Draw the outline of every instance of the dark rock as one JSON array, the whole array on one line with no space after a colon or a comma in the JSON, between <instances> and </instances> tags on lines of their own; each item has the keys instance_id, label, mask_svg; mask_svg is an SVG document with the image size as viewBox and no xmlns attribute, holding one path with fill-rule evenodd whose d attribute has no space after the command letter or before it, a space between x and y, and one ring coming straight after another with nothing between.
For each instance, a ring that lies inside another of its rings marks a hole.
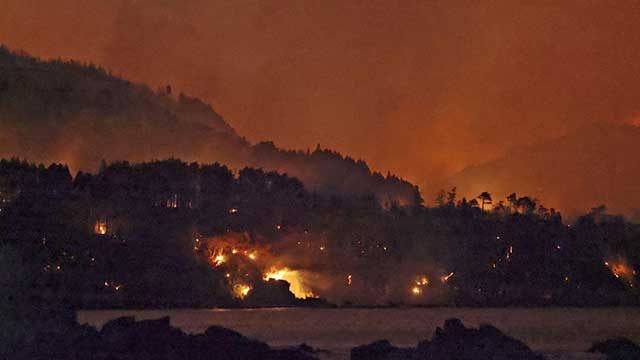
<instances>
[{"instance_id":1,"label":"dark rock","mask_svg":"<svg viewBox=\"0 0 640 360\"><path fill-rule=\"evenodd\" d=\"M218 326L210 326L204 333L204 335L211 339L216 341L223 340L230 340L228 339L234 340L245 339L245 337L239 333L233 330Z\"/></svg>"},{"instance_id":2,"label":"dark rock","mask_svg":"<svg viewBox=\"0 0 640 360\"><path fill-rule=\"evenodd\" d=\"M456 318L453 318L445 320L444 327L444 332L448 334L455 335L460 335L464 334L468 331L460 320Z\"/></svg>"},{"instance_id":3,"label":"dark rock","mask_svg":"<svg viewBox=\"0 0 640 360\"><path fill-rule=\"evenodd\" d=\"M509 360L513 359L526 360L538 360L543 358L534 352L521 342L505 335L495 327L487 325L482 326L478 329L466 328L459 319L447 319L444 324L443 328L437 328L432 339L419 342L416 349L402 349L394 347L386 340L378 341L371 344L354 348L351 352L351 360L398 360L402 359L423 360Z\"/></svg>"},{"instance_id":4,"label":"dark rock","mask_svg":"<svg viewBox=\"0 0 640 360\"><path fill-rule=\"evenodd\" d=\"M273 360L305 360L316 359L308 353L300 350L296 348L291 348L287 349L273 350L268 359Z\"/></svg>"},{"instance_id":5,"label":"dark rock","mask_svg":"<svg viewBox=\"0 0 640 360\"><path fill-rule=\"evenodd\" d=\"M625 338L617 338L613 339L610 339L603 342L595 342L588 351L594 353L601 353L606 355L608 360L635 360L640 359L640 346L639 346L630 340Z\"/></svg>"},{"instance_id":6,"label":"dark rock","mask_svg":"<svg viewBox=\"0 0 640 360\"><path fill-rule=\"evenodd\" d=\"M89 326L72 323L62 327L53 325L35 336L31 346L15 356L15 360L89 360L93 359L106 360L241 360L312 360L316 359L312 354L315 350L307 345L286 349L272 349L265 343L248 338L235 331L216 326L209 327L204 334L189 335L171 326L168 317L152 320L136 321L131 317L124 317L110 321L104 325L100 332Z\"/></svg>"},{"instance_id":7,"label":"dark rock","mask_svg":"<svg viewBox=\"0 0 640 360\"><path fill-rule=\"evenodd\" d=\"M135 322L135 317L121 317L109 321L104 324L100 332L100 334L104 336L108 336L114 334L119 333L132 326Z\"/></svg>"},{"instance_id":8,"label":"dark rock","mask_svg":"<svg viewBox=\"0 0 640 360\"><path fill-rule=\"evenodd\" d=\"M25 344L24 349L13 357L13 359L45 359L52 360L91 359L93 354L99 350L101 346L100 338L98 332L92 327L85 325L71 324L65 325L58 323L54 323L45 328L38 329L29 343ZM73 356L69 356L70 349L73 349Z\"/></svg>"},{"instance_id":9,"label":"dark rock","mask_svg":"<svg viewBox=\"0 0 640 360\"><path fill-rule=\"evenodd\" d=\"M533 360L542 359L523 343L507 336L493 326L483 325L479 329L465 328L461 321L457 319L450 319L445 322L443 329L437 329L431 341L424 341L419 343L415 354L415 359L436 360L486 360L529 359Z\"/></svg>"},{"instance_id":10,"label":"dark rock","mask_svg":"<svg viewBox=\"0 0 640 360\"><path fill-rule=\"evenodd\" d=\"M94 328L88 325L79 325L73 327L67 334L65 337L68 341L68 347L65 351L72 347L77 353L86 354L91 354L99 351L101 344L101 338L99 332Z\"/></svg>"},{"instance_id":11,"label":"dark rock","mask_svg":"<svg viewBox=\"0 0 640 360\"><path fill-rule=\"evenodd\" d=\"M304 352L308 354L324 354L326 355L331 354L331 351L324 349L318 348L314 348L310 346L305 343L303 343L296 347L297 350Z\"/></svg>"},{"instance_id":12,"label":"dark rock","mask_svg":"<svg viewBox=\"0 0 640 360\"><path fill-rule=\"evenodd\" d=\"M32 341L21 351L12 358L18 360L181 360L312 360L316 359L313 355L314 349L306 345L285 349L272 349L265 343L248 338L235 331L217 326L213 326L207 329L204 334L189 335L171 326L169 317L152 320L137 321L132 317L122 317L106 323L100 332L91 327L74 323L63 324L59 322L53 323L34 334Z\"/></svg>"},{"instance_id":13,"label":"dark rock","mask_svg":"<svg viewBox=\"0 0 640 360\"><path fill-rule=\"evenodd\" d=\"M272 351L268 345L262 342L250 339L234 331L217 326L213 326L206 330L204 337L206 341L205 347L209 353L216 354L216 359L227 359L232 360L249 359L268 359L271 355Z\"/></svg>"},{"instance_id":14,"label":"dark rock","mask_svg":"<svg viewBox=\"0 0 640 360\"><path fill-rule=\"evenodd\" d=\"M380 340L369 344L356 347L351 350L351 360L383 360L388 359L390 355L399 349L391 345L389 341L385 340Z\"/></svg>"},{"instance_id":15,"label":"dark rock","mask_svg":"<svg viewBox=\"0 0 640 360\"><path fill-rule=\"evenodd\" d=\"M206 352L216 354L215 359L244 360L242 359L252 360L309 360L316 359L311 354L313 350L310 346L301 346L296 348L280 349L273 350L267 344L254 340L248 338L235 331L217 326L212 326L205 331L204 335Z\"/></svg>"},{"instance_id":16,"label":"dark rock","mask_svg":"<svg viewBox=\"0 0 640 360\"><path fill-rule=\"evenodd\" d=\"M301 343L297 348L298 350L309 353L315 353L319 351L310 346L305 343Z\"/></svg>"},{"instance_id":17,"label":"dark rock","mask_svg":"<svg viewBox=\"0 0 640 360\"><path fill-rule=\"evenodd\" d=\"M154 354L164 354L173 352L177 346L184 344L187 336L181 330L171 327L169 317L164 317L159 319L139 321L137 322L131 318L121 318L111 321L104 325L100 333L105 351L109 353Z\"/></svg>"},{"instance_id":18,"label":"dark rock","mask_svg":"<svg viewBox=\"0 0 640 360\"><path fill-rule=\"evenodd\" d=\"M315 358L316 355L330 355L331 353L329 350L314 348L305 343L301 344L297 346L291 347L283 350L289 351L293 351L303 355L308 356Z\"/></svg>"},{"instance_id":19,"label":"dark rock","mask_svg":"<svg viewBox=\"0 0 640 360\"><path fill-rule=\"evenodd\" d=\"M254 287L244 300L244 304L251 307L288 307L296 305L297 301L294 295L290 290L290 285L287 281L271 279L267 281L260 282L254 286Z\"/></svg>"}]
</instances>

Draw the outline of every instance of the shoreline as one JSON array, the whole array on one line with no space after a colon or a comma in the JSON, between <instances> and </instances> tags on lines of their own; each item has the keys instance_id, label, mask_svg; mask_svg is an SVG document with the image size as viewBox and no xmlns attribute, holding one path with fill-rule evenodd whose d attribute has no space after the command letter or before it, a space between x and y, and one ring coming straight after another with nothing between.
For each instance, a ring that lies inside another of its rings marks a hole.
<instances>
[{"instance_id":1,"label":"shoreline","mask_svg":"<svg viewBox=\"0 0 640 360\"><path fill-rule=\"evenodd\" d=\"M284 309L317 309L321 310L325 309L336 310L354 310L363 309L367 310L402 309L557 309L561 308L568 309L633 309L640 308L640 304L610 305L557 305L553 304L547 305L526 305L488 306L452 305L352 305L348 306L329 304L325 306L299 306L295 305L289 306L240 306L234 307L214 306L210 307L206 306L174 306L170 305L155 307L121 307L117 306L109 307L85 307L79 308L73 311L108 311L113 310L126 311L187 310L218 310L222 311L235 310L261 310Z\"/></svg>"},{"instance_id":2,"label":"shoreline","mask_svg":"<svg viewBox=\"0 0 640 360\"><path fill-rule=\"evenodd\" d=\"M290 346L303 343L323 349L346 349L384 339L399 347L413 346L430 334L448 318L458 318L467 326L477 327L483 324L491 324L505 333L522 341L536 351L551 352L585 352L593 342L619 337L626 337L640 343L640 312L621 307L595 308L542 307L536 308L435 308L412 307L388 308L342 308L326 309L302 308L217 309L182 309L110 310L102 311L82 310L77 313L77 321L99 327L110 320L122 316L133 316L139 320L155 319L167 316L171 317L171 324L189 333L202 333L208 326L217 325L229 328L273 346Z\"/></svg>"},{"instance_id":3,"label":"shoreline","mask_svg":"<svg viewBox=\"0 0 640 360\"><path fill-rule=\"evenodd\" d=\"M441 359L451 359L442 355L457 351L476 353L480 348L492 355L493 350L516 356L506 358L564 360L603 359L612 351L640 351L636 344L640 339L640 332L633 330L639 336L629 337L604 332L597 335L583 333L573 323L574 333L581 338L578 343L575 338L555 339L556 343L548 343L542 347L535 331L527 336L522 333L522 325L540 326L534 322L526 321L519 322L520 329L501 325L501 317L479 324L463 314L444 314L442 318L432 319L428 325L419 318L418 323L427 326L417 332L415 337L402 340L394 337L401 331L384 332L366 336L350 337L345 335L352 334L362 335L366 331L358 321L346 320L353 328L326 328L327 323L320 323L311 320L314 326L304 326L313 331L299 334L294 322L305 316L286 311L290 308L272 308L230 311L212 311L219 315L228 314L227 318L254 329L261 328L264 335L280 332L285 336L278 340L259 335L252 331L226 323L218 316L213 317L216 321L201 323L199 329L185 328L184 320L185 311L172 313L161 312L139 316L130 312L126 314L114 314L102 324L78 322L82 326L88 326L102 333L109 333L115 324L129 323L132 328L146 329L152 337L156 327L139 326L134 323L173 328L183 332L189 339L211 336L213 327L214 333L231 332L239 334L250 341L264 344L276 351L304 353L315 359L334 360L367 360L371 359L388 360L403 358L416 355L420 358ZM565 329L555 327L559 324L546 324L537 330L552 336L554 332L567 335ZM248 319L259 319L241 314L263 313L267 322L253 322ZM396 324L404 332L412 330L413 324L401 321ZM375 327L381 324L366 315L358 319L366 319L368 324ZM344 316L334 317L328 323L345 322ZM203 314L186 314L193 319L203 320ZM292 315L283 324L282 315ZM384 319L397 319L397 315L389 317L387 312ZM582 318L586 322L592 324L591 320ZM203 310L191 309L198 313ZM327 319L326 314L319 317ZM414 318L410 316L404 320Z\"/></svg>"}]
</instances>

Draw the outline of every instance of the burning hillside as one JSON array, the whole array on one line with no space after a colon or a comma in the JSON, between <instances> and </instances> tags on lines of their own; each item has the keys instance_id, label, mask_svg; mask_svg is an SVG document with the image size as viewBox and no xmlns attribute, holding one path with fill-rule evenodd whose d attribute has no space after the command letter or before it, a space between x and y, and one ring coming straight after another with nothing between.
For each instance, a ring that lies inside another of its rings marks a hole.
<instances>
[{"instance_id":1,"label":"burning hillside","mask_svg":"<svg viewBox=\"0 0 640 360\"><path fill-rule=\"evenodd\" d=\"M247 233L227 233L227 234L210 238L206 240L195 239L194 251L208 258L211 265L223 271L229 287L233 292L235 296L241 299L245 298L256 285L271 280L285 280L289 285L289 289L294 296L299 299L316 298L313 288L319 288L313 281L319 275L305 269L293 269L289 267L299 265L294 262L288 263L286 254L273 252L271 246L258 244Z\"/></svg>"},{"instance_id":2,"label":"burning hillside","mask_svg":"<svg viewBox=\"0 0 640 360\"><path fill-rule=\"evenodd\" d=\"M493 209L483 208L477 201L457 200L453 190L439 207L384 207L373 197L337 197L308 192L297 179L248 167L236 174L220 164L198 165L173 160L139 164L113 163L97 174L80 174L73 179L64 165L37 166L15 161L0 161L0 193L3 199L0 214L0 240L20 247L53 284L78 287L76 302L97 306L108 304L115 306L290 306L321 303L323 299L336 304L381 305L403 304L430 305L511 305L640 303L637 283L639 227L598 207L572 224L563 224L560 214L522 196L503 206L498 198Z\"/></svg>"},{"instance_id":3,"label":"burning hillside","mask_svg":"<svg viewBox=\"0 0 640 360\"><path fill-rule=\"evenodd\" d=\"M208 260L211 266L223 272L229 289L237 299L247 299L254 288L268 284L272 281L287 281L290 291L297 299L324 298L338 303L351 302L369 302L380 305L395 302L426 304L441 300L450 279L454 276L454 272L433 271L430 275L439 280L433 283L429 282L427 275L416 276L415 285L410 276L394 270L397 265L392 259L389 247L375 247L387 256L377 257L377 266L372 269L361 266L353 266L365 257L367 252L362 250L355 254L356 260L333 252L335 243L323 236L315 236L308 230L290 229L272 244L260 236L253 237L246 233L228 233L203 240L198 236L194 241L194 251Z\"/></svg>"},{"instance_id":4,"label":"burning hillside","mask_svg":"<svg viewBox=\"0 0 640 360\"><path fill-rule=\"evenodd\" d=\"M610 269L611 273L618 279L622 281L631 287L637 286L637 279L636 281L637 272L634 268L630 266L628 260L622 257L617 257L613 260L608 260L604 262L605 266Z\"/></svg>"}]
</instances>

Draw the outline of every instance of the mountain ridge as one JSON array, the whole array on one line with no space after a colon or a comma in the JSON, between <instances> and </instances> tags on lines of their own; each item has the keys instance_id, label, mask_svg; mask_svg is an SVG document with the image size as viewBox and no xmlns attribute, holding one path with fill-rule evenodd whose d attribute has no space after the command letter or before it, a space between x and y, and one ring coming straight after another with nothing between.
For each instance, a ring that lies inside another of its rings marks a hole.
<instances>
[{"instance_id":1,"label":"mountain ridge","mask_svg":"<svg viewBox=\"0 0 640 360\"><path fill-rule=\"evenodd\" d=\"M182 94L174 95L169 85L154 92L146 85L136 84L112 75L106 70L92 64L55 60L43 61L23 53L12 52L5 47L0 47L0 156L26 158L33 162L60 162L68 164L73 170L96 170L103 161L127 160L136 162L167 158L180 158L186 161L211 162L216 161L237 169L247 166L262 167L269 171L279 171L301 179L310 190L345 195L361 195L372 193L384 204L412 205L421 201L417 186L390 174L385 177L373 171L361 160L356 161L339 153L318 147L314 153L279 149L273 142L264 142L253 145L240 135L208 104L199 99Z\"/></svg>"},{"instance_id":2,"label":"mountain ridge","mask_svg":"<svg viewBox=\"0 0 640 360\"><path fill-rule=\"evenodd\" d=\"M480 164L468 167L450 178L448 182L449 186L456 186L464 196L473 197L483 191L490 191L498 198L503 198L515 189L522 193L536 197L549 206L559 208L568 214L582 212L603 204L612 211L639 219L640 195L633 190L635 185L633 179L640 177L640 163L627 150L635 148L640 141L640 127L628 124L618 124L602 122L595 122L579 128L561 137L518 148L497 159Z\"/></svg>"}]
</instances>

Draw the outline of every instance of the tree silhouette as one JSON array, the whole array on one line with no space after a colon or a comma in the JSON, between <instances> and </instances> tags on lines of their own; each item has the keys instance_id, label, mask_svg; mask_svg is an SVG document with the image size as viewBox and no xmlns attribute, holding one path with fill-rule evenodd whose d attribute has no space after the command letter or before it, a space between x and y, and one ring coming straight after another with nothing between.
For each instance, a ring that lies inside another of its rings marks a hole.
<instances>
[{"instance_id":1,"label":"tree silhouette","mask_svg":"<svg viewBox=\"0 0 640 360\"><path fill-rule=\"evenodd\" d=\"M517 207L523 212L528 214L532 213L535 209L536 208L536 204L534 200L527 196L519 198L518 197L517 203Z\"/></svg>"},{"instance_id":2,"label":"tree silhouette","mask_svg":"<svg viewBox=\"0 0 640 360\"><path fill-rule=\"evenodd\" d=\"M445 205L446 204L446 200L445 200L447 195L444 189L441 189L438 193L436 197L435 202L437 205L441 207Z\"/></svg>"},{"instance_id":3,"label":"tree silhouette","mask_svg":"<svg viewBox=\"0 0 640 360\"><path fill-rule=\"evenodd\" d=\"M518 199L516 193L511 193L511 194L507 196L507 201L509 202L511 210L517 212L518 210Z\"/></svg>"},{"instance_id":4,"label":"tree silhouette","mask_svg":"<svg viewBox=\"0 0 640 360\"><path fill-rule=\"evenodd\" d=\"M447 204L450 205L454 205L456 201L456 195L457 187L453 187L447 194Z\"/></svg>"},{"instance_id":5,"label":"tree silhouette","mask_svg":"<svg viewBox=\"0 0 640 360\"><path fill-rule=\"evenodd\" d=\"M481 200L481 209L484 210L486 204L492 204L492 199L490 193L485 191L486 192L482 192L477 198Z\"/></svg>"}]
</instances>

